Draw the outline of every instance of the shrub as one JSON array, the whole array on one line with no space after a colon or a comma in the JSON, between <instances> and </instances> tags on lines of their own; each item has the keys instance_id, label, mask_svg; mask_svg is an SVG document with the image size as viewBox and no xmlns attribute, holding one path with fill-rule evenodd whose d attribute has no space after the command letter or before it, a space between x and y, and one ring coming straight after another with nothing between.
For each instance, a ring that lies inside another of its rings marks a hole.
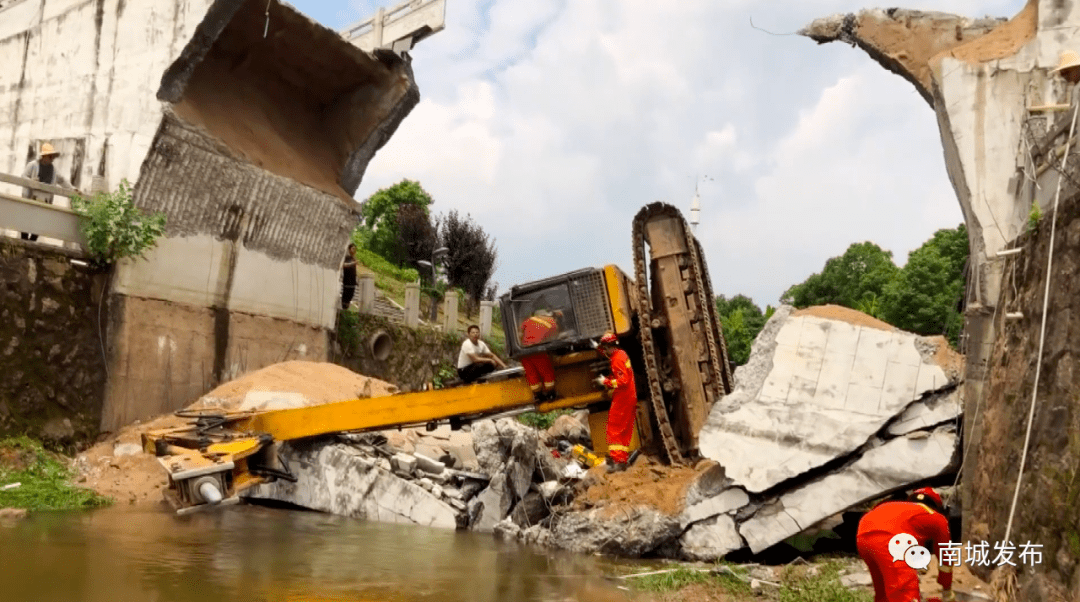
<instances>
[{"instance_id":1,"label":"shrub","mask_svg":"<svg viewBox=\"0 0 1080 602\"><path fill-rule=\"evenodd\" d=\"M77 488L71 485L72 470L56 456L47 451L38 443L24 436L11 439L0 440L0 461L8 458L8 462L0 462L0 484L19 482L19 487L0 492L0 507L24 508L32 511L45 510L66 510L98 507L110 504L111 500L86 489Z\"/></svg>"},{"instance_id":2,"label":"shrub","mask_svg":"<svg viewBox=\"0 0 1080 602\"><path fill-rule=\"evenodd\" d=\"M100 266L112 265L125 257L142 257L144 253L155 245L157 238L163 234L165 225L165 215L161 213L145 214L133 205L131 194L131 186L125 178L115 192L99 192L89 199L76 195L71 196L72 209L83 218L79 227L87 242L87 250L93 262Z\"/></svg>"}]
</instances>

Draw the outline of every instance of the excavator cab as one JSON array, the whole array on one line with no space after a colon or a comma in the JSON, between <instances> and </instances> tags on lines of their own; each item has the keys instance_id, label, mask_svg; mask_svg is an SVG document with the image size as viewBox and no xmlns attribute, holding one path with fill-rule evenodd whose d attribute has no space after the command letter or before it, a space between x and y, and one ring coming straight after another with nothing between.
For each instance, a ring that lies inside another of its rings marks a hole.
<instances>
[{"instance_id":1,"label":"excavator cab","mask_svg":"<svg viewBox=\"0 0 1080 602\"><path fill-rule=\"evenodd\" d=\"M628 292L629 278L616 266L610 265L603 268L587 268L537 281L514 286L500 298L501 319L506 337L506 352L511 358L518 359L527 355L544 352L555 355L591 349L590 341L597 339L609 330L622 337L630 333L632 309ZM522 336L522 324L537 314L554 317L557 325L556 335L537 343L527 345Z\"/></svg>"}]
</instances>

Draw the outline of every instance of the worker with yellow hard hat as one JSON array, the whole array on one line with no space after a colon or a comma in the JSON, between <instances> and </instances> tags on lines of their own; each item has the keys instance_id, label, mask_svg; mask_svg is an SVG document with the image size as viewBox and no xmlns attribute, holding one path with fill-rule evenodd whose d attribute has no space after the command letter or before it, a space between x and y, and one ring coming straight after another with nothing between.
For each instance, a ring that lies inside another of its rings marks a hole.
<instances>
[{"instance_id":1,"label":"worker with yellow hard hat","mask_svg":"<svg viewBox=\"0 0 1080 602\"><path fill-rule=\"evenodd\" d=\"M39 158L29 163L24 170L23 177L36 182L68 188L74 188L60 173L54 163L54 159L61 154L49 143L45 142L40 146ZM31 199L48 204L53 204L53 194L29 188L23 188L23 198ZM37 241L38 235L24 232L20 234L23 240Z\"/></svg>"}]
</instances>

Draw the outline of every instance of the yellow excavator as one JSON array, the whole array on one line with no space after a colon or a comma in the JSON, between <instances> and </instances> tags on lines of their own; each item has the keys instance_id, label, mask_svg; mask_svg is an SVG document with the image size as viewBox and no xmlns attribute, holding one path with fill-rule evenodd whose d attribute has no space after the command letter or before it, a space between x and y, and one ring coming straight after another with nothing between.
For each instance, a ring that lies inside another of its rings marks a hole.
<instances>
[{"instance_id":1,"label":"yellow excavator","mask_svg":"<svg viewBox=\"0 0 1080 602\"><path fill-rule=\"evenodd\" d=\"M552 401L537 402L519 367L489 374L473 384L283 410L227 412L218 409L176 412L189 423L180 427L147 432L143 436L143 449L156 455L170 477L165 496L179 514L238 501L241 491L258 484L292 478L279 454L280 443L336 433L371 431L410 426L449 424L456 429L474 420L568 408L588 409L593 451L602 457L606 450L605 430L610 398L594 384L596 374L607 369L607 361L591 344L607 331L615 332L632 361L639 399L637 429L631 446L676 464L689 464L698 458L697 435L714 403L732 390L732 373L702 250L677 207L655 202L638 212L633 223L634 279L613 265L584 269L513 287L499 299L508 356L515 359L540 352L550 355L555 372L556 394ZM539 344L524 347L519 325L537 311L558 312L558 335Z\"/></svg>"}]
</instances>

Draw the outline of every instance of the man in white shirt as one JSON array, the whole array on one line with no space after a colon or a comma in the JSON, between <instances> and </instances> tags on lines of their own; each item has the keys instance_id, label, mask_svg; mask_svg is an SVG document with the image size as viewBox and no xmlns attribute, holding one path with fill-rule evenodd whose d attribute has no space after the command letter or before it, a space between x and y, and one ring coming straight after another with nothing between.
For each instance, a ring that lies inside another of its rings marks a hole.
<instances>
[{"instance_id":1,"label":"man in white shirt","mask_svg":"<svg viewBox=\"0 0 1080 602\"><path fill-rule=\"evenodd\" d=\"M481 377L494 371L497 368L506 368L505 363L491 352L488 346L480 340L480 330L478 325L470 325L467 330L468 337L462 344L457 363L457 372L462 381L466 383L473 383Z\"/></svg>"}]
</instances>

